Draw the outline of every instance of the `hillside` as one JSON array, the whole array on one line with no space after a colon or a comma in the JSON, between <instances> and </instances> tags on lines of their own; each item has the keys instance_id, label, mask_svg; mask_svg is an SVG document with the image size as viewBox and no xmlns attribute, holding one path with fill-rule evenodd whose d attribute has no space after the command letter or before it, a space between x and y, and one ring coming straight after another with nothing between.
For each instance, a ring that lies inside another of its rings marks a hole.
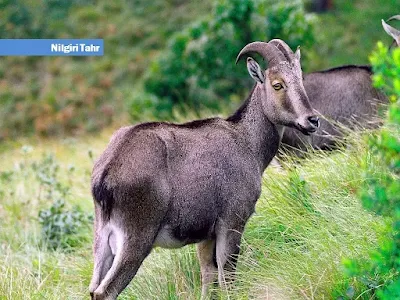
<instances>
[{"instance_id":1,"label":"hillside","mask_svg":"<svg viewBox=\"0 0 400 300\"><path fill-rule=\"evenodd\" d=\"M5 1L0 28L4 33L3 38L80 38L95 37L104 39L106 48L104 57L3 57L0 66L0 103L2 107L0 114L0 141L34 134L42 136L77 136L90 132L96 132L112 124L116 126L153 118L158 106L166 106L165 100L143 94L145 74L156 74L158 82L181 74L186 65L177 66L169 77L158 71L152 73L155 61L165 59L175 35L184 35L189 28L194 35L199 29L194 24L205 26L217 26L203 37L203 41L212 38L216 40L208 47L224 47L223 38L232 34L229 30L231 24L225 24L223 13L218 16L217 10L228 9L231 2L219 0L193 1L153 1L151 7L144 0L132 1L80 0L68 1L44 1L42 6L30 1ZM396 0L385 1L385 5L378 5L376 1L354 1L334 0L334 10L318 16L303 11L302 1L293 0L284 2L253 2L258 6L252 18L236 20L238 35L242 26L253 32L255 37L262 40L277 37L284 38L295 47L302 41L303 70L307 72L344 64L367 64L368 55L379 39L390 45L390 40L383 32L380 21L394 14L398 8ZM203 57L194 68L198 75L189 72L188 84L200 74L206 82L200 82L200 86L189 90L188 105L198 96L202 105L212 109L213 113L221 110L232 111L238 102L238 92L242 97L246 86L250 85L249 81L243 82L244 68L234 67L234 58L228 58L223 69L212 78L217 79L217 95L210 93L208 73L216 73L215 66L208 66ZM241 45L229 50L234 57ZM231 5L233 17L241 12ZM253 0L238 1L252 6ZM174 83L172 78L167 79L167 87ZM208 57L208 60L220 61L218 57ZM221 25L221 33L215 33ZM205 49L212 54L214 49ZM221 98L226 100L220 106ZM237 80L229 85L232 78Z\"/></svg>"},{"instance_id":2,"label":"hillside","mask_svg":"<svg viewBox=\"0 0 400 300\"><path fill-rule=\"evenodd\" d=\"M147 1L74 0L70 1L45 1L45 8L31 1L6 1L0 28L10 37L37 37L84 38L93 36L105 39L105 56L100 58L39 58L3 57L0 63L0 284L0 299L86 299L93 266L92 247L93 206L89 185L93 162L105 148L114 130L120 126L156 118L156 102L161 100L153 97L136 111L138 95L145 95L145 83L155 66L174 50L173 45L194 23L219 29L219 20L215 20L217 2L226 8L235 1L215 1L155 0L150 7ZM244 233L237 280L232 291L217 291L222 299L373 299L377 283L349 278L344 266L353 258L366 258L389 235L392 219L363 209L360 199L360 189L365 183L367 174L380 179L387 175L387 167L377 154L370 149L372 132L352 133L347 145L328 153L313 151L303 159L284 157L281 168L269 167L263 177L262 195ZM274 11L260 1L234 0L261 5L253 10L293 12L291 21L278 30L283 32L297 22L310 25L310 32L285 32L294 41L303 38L310 43L309 49L302 48L304 69L308 72L343 64L365 64L378 39L388 46L390 41L381 28L380 19L395 14L399 4L395 0L385 1L385 5L372 0L358 1L335 0L334 10L317 16L304 11L301 1L276 1ZM155 249L145 261L137 276L122 295L120 299L199 299L201 290L199 268L194 245L176 250ZM229 91L221 105L186 111L173 110L173 117L179 122L216 114L225 116L238 106L242 95L230 90L232 82L219 80L218 91ZM226 76L234 77L245 69L243 65L235 66L233 61ZM207 88L193 89L192 94L209 96ZM250 24L265 24L265 19L259 18ZM283 18L283 13L275 19L278 26ZM234 18L236 14L226 16L222 10L219 16ZM267 32L263 26L257 34ZM209 41L220 36L209 36Z\"/></svg>"},{"instance_id":3,"label":"hillside","mask_svg":"<svg viewBox=\"0 0 400 300\"><path fill-rule=\"evenodd\" d=\"M282 169L269 168L264 176L263 193L257 205L256 211L246 228L238 270L238 280L234 291L229 294L231 299L264 299L268 293L280 295L284 299L322 299L343 291L341 265L344 258L365 256L387 229L384 219L363 210L355 191L361 183L363 158L366 151L364 142L356 142L351 149L331 154L315 153L313 158L304 160L299 164L289 160ZM2 151L0 158L5 163L0 174L0 194L2 198L0 206L0 295L9 299L55 299L62 295L66 298L85 299L92 269L92 237L90 225L82 225L77 236L78 245L71 249L53 251L47 250L42 241L38 216L40 210L48 209L57 197L60 184L70 189L64 198L67 204L67 211L72 209L73 205L79 205L85 213L92 214L92 202L88 185L92 162L90 152L95 158L106 145L109 133L99 136L79 140L69 139L62 141L41 141L26 145L21 142L13 143L11 150ZM200 291L200 275L194 247L190 246L177 250L156 249L146 260L138 275L121 299L130 299L134 294L136 299L198 299ZM371 168L379 169L379 164L372 156L369 161ZM52 192L53 200L47 198L48 191ZM54 154L53 159L48 159L49 152Z\"/></svg>"},{"instance_id":4,"label":"hillside","mask_svg":"<svg viewBox=\"0 0 400 300\"><path fill-rule=\"evenodd\" d=\"M160 50L164 48L173 34L183 29L188 23L209 13L212 1L154 1L150 7L146 1L109 1L76 0L72 1L43 1L44 6L39 6L30 1L5 1L0 29L8 34L2 38L86 38L94 37L104 39L105 53L103 57L3 57L0 66L0 103L2 107L0 111L0 140L36 134L43 136L66 136L98 131L114 123L119 124L125 123L129 120L127 110L140 85L142 76Z\"/></svg>"}]
</instances>

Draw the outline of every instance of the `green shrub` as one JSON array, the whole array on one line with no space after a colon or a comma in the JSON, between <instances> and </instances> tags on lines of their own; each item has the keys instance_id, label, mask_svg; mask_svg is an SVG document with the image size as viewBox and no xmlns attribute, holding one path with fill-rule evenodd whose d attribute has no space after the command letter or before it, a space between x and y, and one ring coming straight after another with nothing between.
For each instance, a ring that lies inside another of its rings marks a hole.
<instances>
[{"instance_id":1,"label":"green shrub","mask_svg":"<svg viewBox=\"0 0 400 300\"><path fill-rule=\"evenodd\" d=\"M237 98L237 94L242 95L251 83L244 67L235 67L235 59L240 49L249 42L259 40L265 41L275 38L282 38L293 48L301 45L306 47L311 45L314 39L313 34L312 19L305 14L302 1L295 0L276 3L272 1L240 0L229 1L225 0L219 0L215 3L211 16L203 21L197 21L172 38L167 48L151 66L148 72L144 83L145 93L132 98L131 113L133 117L141 113L137 104L157 100L155 104L155 113L157 118L171 118L173 107L190 108L198 111L202 106L214 110L218 110L231 104L232 100Z\"/></svg>"},{"instance_id":2,"label":"green shrub","mask_svg":"<svg viewBox=\"0 0 400 300\"><path fill-rule=\"evenodd\" d=\"M39 200L44 200L51 203L50 208L39 210L38 219L41 226L42 238L45 245L51 250L62 249L71 249L87 242L87 231L92 220L91 216L83 212L80 207L76 206L69 209L66 204L71 186L62 182L58 177L59 165L55 160L53 155L45 155L41 161L32 164L32 168L40 185L40 191ZM75 169L71 166L68 171L68 176L71 177Z\"/></svg>"},{"instance_id":3,"label":"green shrub","mask_svg":"<svg viewBox=\"0 0 400 300\"><path fill-rule=\"evenodd\" d=\"M400 49L395 49L390 55L386 47L379 43L377 49L370 58L375 74L373 78L376 87L383 88L390 97L390 101L384 127L369 139L370 154L379 158L385 165L385 170L376 170L365 164L365 179L361 191L361 199L364 207L378 214L389 218L391 225L391 231L388 237L383 238L378 249L371 253L369 260L349 260L345 262L345 267L353 282L357 283L360 294L366 297L376 297L380 299L400 299ZM349 290L354 287L350 285Z\"/></svg>"},{"instance_id":4,"label":"green shrub","mask_svg":"<svg viewBox=\"0 0 400 300\"><path fill-rule=\"evenodd\" d=\"M87 235L81 233L88 229L88 225L90 224L91 218L77 206L75 206L69 210L65 207L65 203L64 199L54 200L50 208L39 212L39 222L42 227L42 236L46 246L51 250L62 249L68 249L68 250L86 243L87 241Z\"/></svg>"}]
</instances>

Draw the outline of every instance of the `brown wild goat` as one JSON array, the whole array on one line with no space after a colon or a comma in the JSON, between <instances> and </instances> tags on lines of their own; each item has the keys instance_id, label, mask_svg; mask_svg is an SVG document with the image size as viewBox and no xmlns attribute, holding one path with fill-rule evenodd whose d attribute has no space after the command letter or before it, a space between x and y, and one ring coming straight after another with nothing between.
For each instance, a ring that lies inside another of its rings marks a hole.
<instances>
[{"instance_id":1,"label":"brown wild goat","mask_svg":"<svg viewBox=\"0 0 400 300\"><path fill-rule=\"evenodd\" d=\"M311 136L300 135L294 130L290 128L285 129L282 140L282 144L288 146L293 149L304 149L308 146L318 149L329 149L334 146L337 141L342 135L339 124L341 124L351 128L355 126L370 127L375 127L379 124L378 111L380 107L388 102L387 97L381 92L373 87L371 76L373 75L371 66L366 66L346 65L322 71L310 73L304 75L304 86L311 105L321 115L325 117L321 119L321 125L315 134ZM394 40L396 46L400 46L400 31L387 24L382 20L382 25L384 29ZM400 15L388 19L400 19Z\"/></svg>"},{"instance_id":2,"label":"brown wild goat","mask_svg":"<svg viewBox=\"0 0 400 300\"><path fill-rule=\"evenodd\" d=\"M179 125L161 122L148 123L122 128L115 133L105 151L95 163L92 176L92 191L95 208L94 269L89 291L94 299L115 299L132 280L143 261L154 247L176 248L196 242L201 268L203 298L207 293L207 286L217 278L222 286L235 270L242 234L246 223L253 212L261 191L261 180L263 172L277 152L284 125L293 127L305 134L316 132L319 122L310 105L303 85L299 50L294 53L283 41L275 39L268 42L256 42L246 45L239 54L237 60L252 52L260 54L268 63L268 69L263 71L254 59L249 57L246 62L249 73L256 82L248 98L235 114L226 119L216 118L195 121Z\"/></svg>"}]
</instances>

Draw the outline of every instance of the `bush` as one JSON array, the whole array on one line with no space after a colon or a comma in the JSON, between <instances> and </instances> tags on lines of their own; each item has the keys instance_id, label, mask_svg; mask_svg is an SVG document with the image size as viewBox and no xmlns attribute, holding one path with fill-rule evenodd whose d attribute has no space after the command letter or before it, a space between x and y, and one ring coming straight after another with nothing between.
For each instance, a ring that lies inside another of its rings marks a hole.
<instances>
[{"instance_id":1,"label":"bush","mask_svg":"<svg viewBox=\"0 0 400 300\"><path fill-rule=\"evenodd\" d=\"M235 67L234 62L239 51L243 46L252 41L259 40L267 41L273 38L282 38L293 48L301 45L307 47L314 41L312 19L305 14L302 1L293 0L288 2L279 2L275 4L271 1L241 0L228 1L224 0L217 0L210 18L195 22L182 32L175 35L169 43L167 48L151 66L148 72L144 84L145 92L132 99L131 114L134 118L139 113L137 103L144 103L152 99L150 95L155 95L157 100L155 107L155 113L157 118L171 118L173 107L190 108L198 111L202 106L215 110L228 106L237 95L243 95L251 82L244 67Z\"/></svg>"},{"instance_id":2,"label":"bush","mask_svg":"<svg viewBox=\"0 0 400 300\"><path fill-rule=\"evenodd\" d=\"M45 245L51 250L62 249L71 249L87 242L87 234L83 234L90 228L89 226L92 220L91 216L85 213L77 206L68 209L65 203L69 194L70 186L60 181L58 177L59 166L52 155L47 155L40 161L32 164L32 168L40 185L40 191L43 191L39 196L39 200L45 200L52 205L47 209L43 209L39 211L38 218L40 224L42 228L42 238ZM68 171L70 177L75 170L71 166Z\"/></svg>"},{"instance_id":3,"label":"bush","mask_svg":"<svg viewBox=\"0 0 400 300\"><path fill-rule=\"evenodd\" d=\"M354 281L358 282L360 289L360 294L371 297L375 296L380 299L400 299L400 49L396 49L390 54L383 44L379 43L377 49L370 58L375 74L373 78L376 87L383 88L390 97L390 102L384 127L369 139L370 155L376 155L385 165L385 170L376 170L366 164L364 185L361 190L361 199L364 207L378 214L389 218L391 225L390 235L381 241L379 249L371 253L369 260L348 260L345 265L347 272ZM348 289L355 289L351 285Z\"/></svg>"},{"instance_id":4,"label":"bush","mask_svg":"<svg viewBox=\"0 0 400 300\"><path fill-rule=\"evenodd\" d=\"M55 199L50 208L39 212L39 222L42 227L42 236L46 246L51 250L62 249L71 249L87 242L87 234L79 234L86 228L87 229L91 220L86 213L85 213L77 206L76 206L69 210L65 207L65 203L64 199Z\"/></svg>"}]
</instances>

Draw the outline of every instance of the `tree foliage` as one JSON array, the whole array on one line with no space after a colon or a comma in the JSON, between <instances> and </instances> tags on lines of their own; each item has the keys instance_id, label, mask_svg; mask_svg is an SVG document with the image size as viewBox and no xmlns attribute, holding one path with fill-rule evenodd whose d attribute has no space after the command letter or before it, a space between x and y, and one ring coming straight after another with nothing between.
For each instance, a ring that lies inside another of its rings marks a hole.
<instances>
[{"instance_id":1,"label":"tree foliage","mask_svg":"<svg viewBox=\"0 0 400 300\"><path fill-rule=\"evenodd\" d=\"M400 299L400 49L395 49L392 53L388 53L388 49L379 42L377 49L370 58L375 74L373 78L375 86L383 89L390 98L390 102L387 113L384 127L376 134L369 138L370 155L377 156L384 164L385 170L376 170L366 163L365 170L365 180L361 192L361 199L364 207L380 215L387 217L391 222L389 236L382 241L380 247L370 255L369 260L346 260L346 269L350 276L360 283L364 290L365 295L374 296L380 299Z\"/></svg>"},{"instance_id":2,"label":"tree foliage","mask_svg":"<svg viewBox=\"0 0 400 300\"><path fill-rule=\"evenodd\" d=\"M250 86L250 81L244 68L234 64L237 55L241 48L248 43L256 40L267 41L273 38L280 38L284 40L293 48L299 45L306 47L311 45L314 39L312 19L305 13L302 1L293 0L287 1L229 0L217 0L215 4L211 15L208 19L197 21L183 31L173 37L168 46L150 66L144 85L145 92L132 99L131 114L134 117L142 113L140 107L147 107L141 103L147 103L155 106L157 117L164 118L170 117L174 106L185 108L189 107L197 110L203 106L213 109L218 109L230 103L239 95L243 95L244 88Z\"/></svg>"}]
</instances>

